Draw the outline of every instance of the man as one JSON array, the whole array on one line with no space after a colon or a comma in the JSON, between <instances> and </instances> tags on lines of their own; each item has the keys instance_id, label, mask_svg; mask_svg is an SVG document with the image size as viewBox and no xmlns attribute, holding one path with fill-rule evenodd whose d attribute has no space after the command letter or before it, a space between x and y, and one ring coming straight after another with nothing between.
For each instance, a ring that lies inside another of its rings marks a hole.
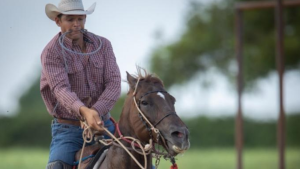
<instances>
[{"instance_id":1,"label":"man","mask_svg":"<svg viewBox=\"0 0 300 169\"><path fill-rule=\"evenodd\" d=\"M57 8L54 4L47 4L45 9L47 16L57 24L61 30L47 45L43 51L41 56L42 70L40 84L40 91L48 112L54 117L51 127L52 129L52 139L50 147L50 153L47 168L64 169L71 168L73 164L75 153L82 148L83 142L82 134L83 130L80 126L80 120L84 119L91 128L99 131L103 131L102 126L106 127L112 132L114 132L114 126L110 120L110 111L120 95L120 86L121 81L119 69L113 52L111 44L107 39L93 34L85 30L86 15L93 13L95 7L95 3L85 11L81 0L61 0Z\"/></svg>"}]
</instances>

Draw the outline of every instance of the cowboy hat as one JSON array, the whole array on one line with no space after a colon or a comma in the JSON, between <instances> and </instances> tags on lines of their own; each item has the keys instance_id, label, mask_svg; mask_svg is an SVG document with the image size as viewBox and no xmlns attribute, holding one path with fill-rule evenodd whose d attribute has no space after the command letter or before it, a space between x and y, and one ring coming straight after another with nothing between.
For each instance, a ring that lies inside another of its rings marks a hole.
<instances>
[{"instance_id":1,"label":"cowboy hat","mask_svg":"<svg viewBox=\"0 0 300 169\"><path fill-rule=\"evenodd\" d=\"M61 1L58 5L58 7L52 4L47 4L45 8L46 15L52 20L55 20L55 17L60 14L71 15L84 15L93 13L96 5L96 3L94 3L86 10L84 10L82 0L61 0Z\"/></svg>"}]
</instances>

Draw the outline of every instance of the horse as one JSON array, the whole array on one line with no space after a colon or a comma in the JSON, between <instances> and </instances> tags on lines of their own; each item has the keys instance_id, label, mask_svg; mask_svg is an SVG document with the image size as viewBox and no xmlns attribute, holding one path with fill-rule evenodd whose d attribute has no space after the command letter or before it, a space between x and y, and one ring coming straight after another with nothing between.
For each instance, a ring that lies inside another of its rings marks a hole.
<instances>
[{"instance_id":1,"label":"horse","mask_svg":"<svg viewBox=\"0 0 300 169\"><path fill-rule=\"evenodd\" d=\"M113 134L117 138L129 136L137 140L133 142L125 139L120 139L120 142L126 147L133 157L130 156L127 151L123 148L114 139L113 143L106 152L106 156L98 168L103 169L140 169L140 168L151 169L152 167L152 153L156 154L158 158L163 154L155 149L155 144L159 145L165 149L164 158L170 158L174 162L174 157L190 148L189 135L189 131L187 127L177 114L174 106L176 99L164 89L163 82L157 77L152 74L148 74L143 68L138 68L138 75L132 75L127 72L127 81L129 85L129 91L128 91L119 121L116 127L117 131ZM148 147L148 152L150 153L145 153L146 150L142 148L143 146Z\"/></svg>"}]
</instances>

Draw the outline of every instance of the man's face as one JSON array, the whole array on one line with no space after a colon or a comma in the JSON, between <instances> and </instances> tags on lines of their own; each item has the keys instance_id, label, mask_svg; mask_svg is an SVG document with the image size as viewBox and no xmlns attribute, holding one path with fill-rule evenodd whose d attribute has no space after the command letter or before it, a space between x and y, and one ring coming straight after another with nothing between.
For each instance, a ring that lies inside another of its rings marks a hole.
<instances>
[{"instance_id":1,"label":"man's face","mask_svg":"<svg viewBox=\"0 0 300 169\"><path fill-rule=\"evenodd\" d=\"M84 27L86 19L86 15L62 15L60 18L58 17L55 18L56 24L61 28L61 32L64 33L64 32L72 30L72 32L66 35L69 38L73 40L77 40L80 38L82 38L82 33L79 31L85 28Z\"/></svg>"}]
</instances>

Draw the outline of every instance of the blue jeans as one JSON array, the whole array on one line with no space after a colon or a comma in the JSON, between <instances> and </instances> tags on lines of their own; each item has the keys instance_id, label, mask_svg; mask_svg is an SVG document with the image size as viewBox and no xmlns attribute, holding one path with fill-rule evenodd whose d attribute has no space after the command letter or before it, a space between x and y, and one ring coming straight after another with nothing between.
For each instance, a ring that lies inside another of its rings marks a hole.
<instances>
[{"instance_id":1,"label":"blue jeans","mask_svg":"<svg viewBox=\"0 0 300 169\"><path fill-rule=\"evenodd\" d=\"M83 129L81 129L81 127L68 124L64 124L58 123L56 119L54 119L52 125L51 124L52 134L52 139L50 147L50 153L48 163L59 160L64 162L70 165L73 165L76 152L81 149L84 141L83 140L82 135ZM113 122L109 119L109 120L104 121L104 126L112 133L114 133L115 129ZM109 138L109 136L105 135L104 134L104 138ZM87 143L86 146L93 144L94 143Z\"/></svg>"}]
</instances>

